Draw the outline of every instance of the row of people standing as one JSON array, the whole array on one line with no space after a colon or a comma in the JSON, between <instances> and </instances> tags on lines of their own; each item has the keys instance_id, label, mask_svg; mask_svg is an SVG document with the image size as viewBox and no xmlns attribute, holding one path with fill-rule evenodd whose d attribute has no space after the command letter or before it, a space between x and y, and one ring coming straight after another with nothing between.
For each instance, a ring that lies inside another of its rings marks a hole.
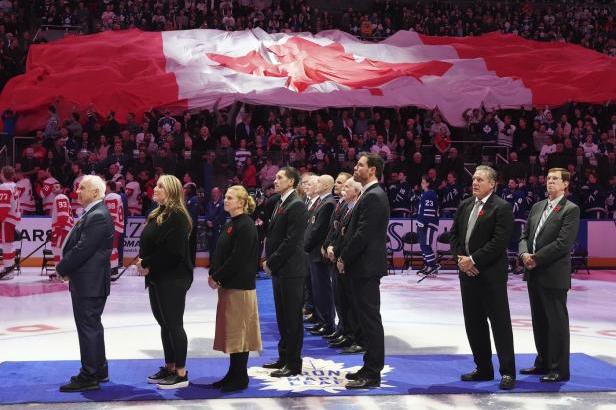
<instances>
[{"instance_id":1,"label":"row of people standing","mask_svg":"<svg viewBox=\"0 0 616 410\"><path fill-rule=\"evenodd\" d=\"M281 169L276 176L274 187L280 196L276 201L266 237L266 260L263 268L272 275L279 334L278 359L263 366L274 370L271 377L289 377L302 373L301 351L304 337L303 314L304 289L306 284L310 284L315 315L319 322L312 328L313 334L339 339L360 341L365 352L363 367L358 371L347 375L349 389L378 387L384 363L384 334L380 312L380 278L385 275L387 267L386 246L389 205L386 194L378 184L384 165L382 158L374 154L361 154L355 167L352 180L348 175L337 178L338 187L348 184L349 195L337 202L331 194L336 182L328 174L311 180L308 201L301 200L296 191L301 179L298 171L289 167ZM336 312L340 322L335 324ZM348 322L349 313L354 319ZM340 304L341 298L347 304Z\"/></svg>"}]
</instances>

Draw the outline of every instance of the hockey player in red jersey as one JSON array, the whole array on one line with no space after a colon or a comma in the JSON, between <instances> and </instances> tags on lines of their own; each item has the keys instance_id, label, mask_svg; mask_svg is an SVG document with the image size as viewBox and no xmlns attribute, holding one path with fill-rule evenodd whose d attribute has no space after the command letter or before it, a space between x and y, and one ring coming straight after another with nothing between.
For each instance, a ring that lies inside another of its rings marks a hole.
<instances>
[{"instance_id":1,"label":"hockey player in red jersey","mask_svg":"<svg viewBox=\"0 0 616 410\"><path fill-rule=\"evenodd\" d=\"M120 265L118 249L121 236L124 231L124 210L121 196L116 191L116 182L112 181L107 181L107 191L104 202L110 213L114 222L114 229L115 227L113 246L111 257L111 277L113 278L118 275L119 265Z\"/></svg>"},{"instance_id":2,"label":"hockey player in red jersey","mask_svg":"<svg viewBox=\"0 0 616 410\"><path fill-rule=\"evenodd\" d=\"M18 198L19 205L22 215L33 214L36 212L36 207L33 195L32 185L30 179L24 175L20 172L16 172L16 186Z\"/></svg>"},{"instance_id":3,"label":"hockey player in red jersey","mask_svg":"<svg viewBox=\"0 0 616 410\"><path fill-rule=\"evenodd\" d=\"M16 186L14 182L15 174L13 167L9 166L4 166L0 172L0 243L2 251L2 266L0 272L0 279L11 279L15 266L15 254L13 244L15 237L15 229L21 218Z\"/></svg>"},{"instance_id":4,"label":"hockey player in red jersey","mask_svg":"<svg viewBox=\"0 0 616 410\"><path fill-rule=\"evenodd\" d=\"M62 193L62 188L59 183L55 183L52 187L51 197L53 198L52 201L51 215L52 219L52 232L51 243L55 264L59 263L61 258L61 251L64 241L68 235L74 224L74 221L71 210L70 201L66 195Z\"/></svg>"}]
</instances>

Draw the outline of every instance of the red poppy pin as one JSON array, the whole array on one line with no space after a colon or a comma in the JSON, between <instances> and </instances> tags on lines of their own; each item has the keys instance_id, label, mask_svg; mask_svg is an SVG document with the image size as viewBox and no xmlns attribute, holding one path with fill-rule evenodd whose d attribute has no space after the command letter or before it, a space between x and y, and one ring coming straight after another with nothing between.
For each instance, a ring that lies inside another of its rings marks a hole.
<instances>
[{"instance_id":1,"label":"red poppy pin","mask_svg":"<svg viewBox=\"0 0 616 410\"><path fill-rule=\"evenodd\" d=\"M561 208L560 205L556 205L553 210L553 212L559 212Z\"/></svg>"},{"instance_id":2,"label":"red poppy pin","mask_svg":"<svg viewBox=\"0 0 616 410\"><path fill-rule=\"evenodd\" d=\"M481 217L485 215L485 213L483 209L479 212L478 217Z\"/></svg>"},{"instance_id":3,"label":"red poppy pin","mask_svg":"<svg viewBox=\"0 0 616 410\"><path fill-rule=\"evenodd\" d=\"M278 216L283 214L284 213L282 207L281 207L277 210L276 215L278 215Z\"/></svg>"},{"instance_id":4,"label":"red poppy pin","mask_svg":"<svg viewBox=\"0 0 616 410\"><path fill-rule=\"evenodd\" d=\"M226 231L228 235L231 235L233 231L233 227L231 226L229 226Z\"/></svg>"}]
</instances>

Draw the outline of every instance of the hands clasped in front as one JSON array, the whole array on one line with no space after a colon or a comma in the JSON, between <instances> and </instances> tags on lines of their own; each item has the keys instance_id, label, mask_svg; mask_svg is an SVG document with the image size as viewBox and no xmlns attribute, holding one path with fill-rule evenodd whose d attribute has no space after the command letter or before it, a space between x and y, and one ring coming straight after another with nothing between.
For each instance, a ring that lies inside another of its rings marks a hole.
<instances>
[{"instance_id":1,"label":"hands clasped in front","mask_svg":"<svg viewBox=\"0 0 616 410\"><path fill-rule=\"evenodd\" d=\"M534 269L537 265L536 261L533 254L524 253L522 256L522 261L526 269L530 270Z\"/></svg>"},{"instance_id":2,"label":"hands clasped in front","mask_svg":"<svg viewBox=\"0 0 616 410\"><path fill-rule=\"evenodd\" d=\"M149 273L149 268L144 268L142 265L142 260L143 259L139 258L136 264L138 274L140 275L138 276L147 276Z\"/></svg>"},{"instance_id":3,"label":"hands clasped in front","mask_svg":"<svg viewBox=\"0 0 616 410\"><path fill-rule=\"evenodd\" d=\"M460 270L460 271L464 272L467 276L474 277L479 275L479 271L476 266L473 262L470 256L458 256L458 266Z\"/></svg>"}]
</instances>

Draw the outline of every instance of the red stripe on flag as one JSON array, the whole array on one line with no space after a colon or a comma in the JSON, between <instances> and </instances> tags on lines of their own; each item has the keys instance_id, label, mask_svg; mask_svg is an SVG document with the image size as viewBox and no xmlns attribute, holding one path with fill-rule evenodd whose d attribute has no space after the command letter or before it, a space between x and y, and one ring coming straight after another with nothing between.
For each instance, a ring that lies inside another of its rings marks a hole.
<instances>
[{"instance_id":1,"label":"red stripe on flag","mask_svg":"<svg viewBox=\"0 0 616 410\"><path fill-rule=\"evenodd\" d=\"M47 107L60 96L58 107L61 118L66 120L74 104L82 113L90 103L94 103L94 109L101 115L105 116L111 111L115 111L117 120L124 122L128 112L135 112L138 116L152 108L172 105L180 109L186 108L186 102L178 103L178 88L174 73L166 73L166 61L163 51L163 42L161 32L143 32L135 30L108 32L86 36L71 37L52 43L32 46L28 56L26 73L11 80L5 87L0 98L0 110L10 107L20 112L19 130L27 130L44 127L48 116Z\"/></svg>"},{"instance_id":2,"label":"red stripe on flag","mask_svg":"<svg viewBox=\"0 0 616 410\"><path fill-rule=\"evenodd\" d=\"M558 42L540 42L528 40L515 35L506 35L498 33L492 33L478 37L445 37L419 36L425 45L448 45L454 47L460 57L465 59L482 58L485 62L488 69L494 71L498 76L520 79L533 92L533 105L559 105L572 101L592 103L603 103L616 98L616 59L583 47L571 44Z\"/></svg>"}]
</instances>

